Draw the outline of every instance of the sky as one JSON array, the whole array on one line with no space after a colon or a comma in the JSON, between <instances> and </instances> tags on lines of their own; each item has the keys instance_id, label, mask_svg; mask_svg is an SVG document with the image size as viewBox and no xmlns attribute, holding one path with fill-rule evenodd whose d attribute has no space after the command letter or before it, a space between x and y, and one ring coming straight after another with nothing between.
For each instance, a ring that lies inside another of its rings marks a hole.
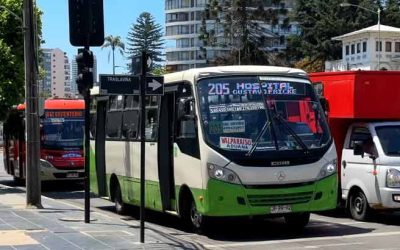
<instances>
[{"instance_id":1,"label":"sky","mask_svg":"<svg viewBox=\"0 0 400 250\"><path fill-rule=\"evenodd\" d=\"M155 18L156 22L160 24L164 27L165 23L164 4L165 0L104 0L104 20L105 36L109 35L120 36L125 44L127 35L132 25L136 23L136 20L142 12L146 11L152 14ZM36 0L36 3L43 12L42 21L42 32L45 43L42 44L42 48L58 48L67 53L70 62L77 51L78 47L74 47L70 44L69 39L68 0ZM91 49L96 56L97 60L97 70L98 74L112 74L112 55L108 61L108 55L111 50L110 48L91 47ZM115 66L122 66L115 69L116 74L127 72L126 65L128 61L121 56L116 50L115 57Z\"/></svg>"}]
</instances>

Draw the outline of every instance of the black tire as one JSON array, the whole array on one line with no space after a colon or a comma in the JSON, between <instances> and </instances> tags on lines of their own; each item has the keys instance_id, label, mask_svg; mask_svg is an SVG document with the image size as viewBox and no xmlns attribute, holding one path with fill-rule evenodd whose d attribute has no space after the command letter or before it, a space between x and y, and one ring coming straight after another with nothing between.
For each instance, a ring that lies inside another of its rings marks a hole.
<instances>
[{"instance_id":1,"label":"black tire","mask_svg":"<svg viewBox=\"0 0 400 250\"><path fill-rule=\"evenodd\" d=\"M115 187L114 194L114 201L115 209L116 213L122 215L126 214L126 205L123 201L122 196L120 185L117 183Z\"/></svg>"},{"instance_id":2,"label":"black tire","mask_svg":"<svg viewBox=\"0 0 400 250\"><path fill-rule=\"evenodd\" d=\"M24 186L26 185L26 181L25 178L22 178L14 176L13 178L14 182L17 186Z\"/></svg>"},{"instance_id":3,"label":"black tire","mask_svg":"<svg viewBox=\"0 0 400 250\"><path fill-rule=\"evenodd\" d=\"M189 230L193 231L197 233L204 233L206 229L207 221L207 217L204 216L197 211L197 208L194 200L190 196L190 198L184 200L182 206L182 210L181 217L183 220L183 222Z\"/></svg>"},{"instance_id":4,"label":"black tire","mask_svg":"<svg viewBox=\"0 0 400 250\"><path fill-rule=\"evenodd\" d=\"M289 227L292 230L303 230L305 226L309 223L310 217L310 213L304 212L302 213L297 213L289 214L284 216L285 220L285 222Z\"/></svg>"},{"instance_id":5,"label":"black tire","mask_svg":"<svg viewBox=\"0 0 400 250\"><path fill-rule=\"evenodd\" d=\"M367 199L364 193L360 190L356 190L350 194L349 201L349 211L352 218L358 221L366 221L368 218L370 214L370 210Z\"/></svg>"}]
</instances>

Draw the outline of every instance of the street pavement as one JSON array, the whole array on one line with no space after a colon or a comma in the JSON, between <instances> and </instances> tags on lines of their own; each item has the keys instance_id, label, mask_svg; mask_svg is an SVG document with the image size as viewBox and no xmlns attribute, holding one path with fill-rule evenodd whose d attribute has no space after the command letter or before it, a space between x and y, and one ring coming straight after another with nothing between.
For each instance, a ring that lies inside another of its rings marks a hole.
<instances>
[{"instance_id":1,"label":"street pavement","mask_svg":"<svg viewBox=\"0 0 400 250\"><path fill-rule=\"evenodd\" d=\"M93 197L91 201L91 216L93 220L89 225L83 222L84 214L83 185L79 183L58 182L42 184L42 203L45 209L27 209L25 205L25 188L14 183L11 177L4 173L0 155L0 249L144 249L256 249L280 249L287 250L300 249L387 250L400 249L400 213L386 213L378 214L368 222L360 222L352 220L344 212L333 212L321 214L312 214L310 224L302 232L294 231L287 227L281 218L269 219L254 218L250 220L246 219L222 219L213 221L212 225L204 235L187 232L176 217L146 210L146 240L144 244L139 243L139 215L137 207L130 207L130 213L124 217L113 213L112 203L104 199Z\"/></svg>"},{"instance_id":2,"label":"street pavement","mask_svg":"<svg viewBox=\"0 0 400 250\"><path fill-rule=\"evenodd\" d=\"M7 185L12 183L12 179L4 171L2 164L0 164L0 250L11 249L64 249L68 250L73 249L94 249L98 250L105 249L200 249L198 245L181 239L176 238L172 235L161 232L156 229L147 227L145 231L145 244L140 243L140 225L138 220L123 220L116 216L111 216L105 211L95 208L91 208L91 222L87 224L83 222L84 215L84 211L81 206L55 199L42 196L42 201L43 209L30 209L26 207L26 196L24 188Z\"/></svg>"}]
</instances>

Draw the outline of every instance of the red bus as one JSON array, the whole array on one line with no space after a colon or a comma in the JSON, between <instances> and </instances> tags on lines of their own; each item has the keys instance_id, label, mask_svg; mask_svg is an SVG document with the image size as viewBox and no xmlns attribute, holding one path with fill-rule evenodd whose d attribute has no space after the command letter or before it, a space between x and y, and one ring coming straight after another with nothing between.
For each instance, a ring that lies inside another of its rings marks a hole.
<instances>
[{"instance_id":1,"label":"red bus","mask_svg":"<svg viewBox=\"0 0 400 250\"><path fill-rule=\"evenodd\" d=\"M84 175L84 160L83 147L84 125L84 101L76 99L46 99L44 105L44 113L40 118L40 172L41 180L57 180L61 179L68 180L76 180L83 179ZM20 104L9 112L8 116L3 126L4 153L4 165L7 173L13 176L17 180L21 180L25 179L25 163L26 159L25 140L25 104Z\"/></svg>"}]
</instances>

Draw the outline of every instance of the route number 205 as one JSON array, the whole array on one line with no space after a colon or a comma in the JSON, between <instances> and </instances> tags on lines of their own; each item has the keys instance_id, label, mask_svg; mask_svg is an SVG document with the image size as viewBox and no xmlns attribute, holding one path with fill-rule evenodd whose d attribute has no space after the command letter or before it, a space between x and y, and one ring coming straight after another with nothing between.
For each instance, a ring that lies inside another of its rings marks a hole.
<instances>
[{"instance_id":1,"label":"route number 205","mask_svg":"<svg viewBox=\"0 0 400 250\"><path fill-rule=\"evenodd\" d=\"M209 90L208 94L211 95L228 95L230 94L229 83L210 83L208 84Z\"/></svg>"}]
</instances>

